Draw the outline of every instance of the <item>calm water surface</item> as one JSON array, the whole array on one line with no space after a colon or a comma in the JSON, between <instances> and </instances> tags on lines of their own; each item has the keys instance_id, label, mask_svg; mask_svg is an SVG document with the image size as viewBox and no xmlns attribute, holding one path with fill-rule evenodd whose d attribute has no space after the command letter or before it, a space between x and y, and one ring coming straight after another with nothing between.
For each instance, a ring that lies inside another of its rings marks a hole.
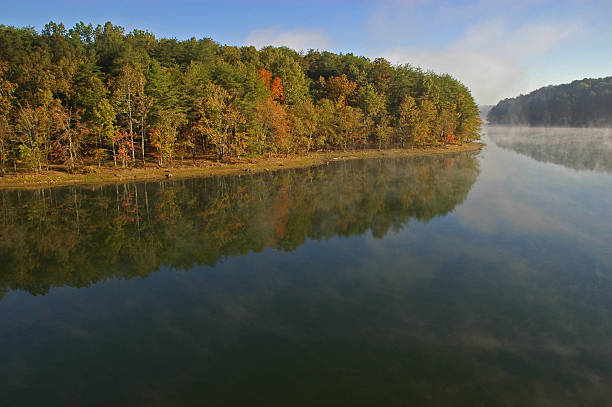
<instances>
[{"instance_id":1,"label":"calm water surface","mask_svg":"<svg viewBox=\"0 0 612 407\"><path fill-rule=\"evenodd\" d=\"M600 133L585 138L548 135L568 149L545 150L540 139L502 128L485 128L487 147L481 152L442 157L387 159L342 162L316 168L248 176L31 191L0 191L0 406L136 405L240 405L603 406L612 399L612 185L609 136ZM593 137L603 137L602 150L591 148Z\"/></svg>"}]
</instances>

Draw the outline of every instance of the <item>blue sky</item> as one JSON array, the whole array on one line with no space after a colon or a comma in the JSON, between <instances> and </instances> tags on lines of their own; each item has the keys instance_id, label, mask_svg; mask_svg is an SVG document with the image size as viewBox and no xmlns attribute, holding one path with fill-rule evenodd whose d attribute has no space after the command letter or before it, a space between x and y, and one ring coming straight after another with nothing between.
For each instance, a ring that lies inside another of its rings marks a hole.
<instances>
[{"instance_id":1,"label":"blue sky","mask_svg":"<svg viewBox=\"0 0 612 407\"><path fill-rule=\"evenodd\" d=\"M62 22L69 27L80 21L99 25L109 20L130 30L136 28L149 30L158 37L171 37L180 39L210 37L223 44L238 45L284 45L297 49L326 49L375 57L382 56L395 63L409 63L439 72L448 72L466 84L472 91L478 103L487 104L550 84L556 84L586 77L612 76L612 24L612 1L590 0L498 0L449 0L325 1L214 1L178 0L172 1L144 0L104 1L100 0L28 1L0 0L2 11L0 24L41 28L50 20Z\"/></svg>"}]
</instances>

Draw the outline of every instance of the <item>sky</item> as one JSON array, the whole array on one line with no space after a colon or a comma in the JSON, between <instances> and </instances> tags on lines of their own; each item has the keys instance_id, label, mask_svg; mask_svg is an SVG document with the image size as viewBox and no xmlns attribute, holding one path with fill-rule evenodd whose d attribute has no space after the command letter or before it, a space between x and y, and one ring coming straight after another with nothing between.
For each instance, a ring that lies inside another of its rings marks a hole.
<instances>
[{"instance_id":1,"label":"sky","mask_svg":"<svg viewBox=\"0 0 612 407\"><path fill-rule=\"evenodd\" d=\"M39 30L49 21L61 22L69 28L79 21L96 25L109 21L130 31L136 28L150 31L158 37L183 39L209 37L224 45L286 46L299 50L315 49L363 55L372 58L383 57L395 64L408 64L441 73L449 73L469 87L478 104L495 104L501 99L527 93L542 86L571 82L576 79L612 76L612 18L612 1L596 0L421 0L349 1L341 0L279 1L137 0L68 0L62 1L44 0L28 1L0 0L0 25L31 26Z\"/></svg>"}]
</instances>

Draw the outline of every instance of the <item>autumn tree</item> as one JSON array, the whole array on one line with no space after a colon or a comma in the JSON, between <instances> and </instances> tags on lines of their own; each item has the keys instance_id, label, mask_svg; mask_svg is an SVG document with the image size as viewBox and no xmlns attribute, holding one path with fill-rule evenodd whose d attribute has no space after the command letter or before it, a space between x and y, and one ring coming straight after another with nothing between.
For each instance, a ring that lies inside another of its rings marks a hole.
<instances>
[{"instance_id":1,"label":"autumn tree","mask_svg":"<svg viewBox=\"0 0 612 407\"><path fill-rule=\"evenodd\" d=\"M261 56L260 61L264 64L265 68L282 81L285 97L284 102L289 105L295 105L305 102L309 97L309 81L298 61L300 57L295 51L284 48L265 47L260 52Z\"/></svg>"},{"instance_id":2,"label":"autumn tree","mask_svg":"<svg viewBox=\"0 0 612 407\"><path fill-rule=\"evenodd\" d=\"M283 106L274 100L270 99L259 104L256 108L258 118L262 126L263 131L266 138L266 145L269 151L276 151L284 153L289 153L292 147L289 137L289 123L287 118L287 114Z\"/></svg>"},{"instance_id":3,"label":"autumn tree","mask_svg":"<svg viewBox=\"0 0 612 407\"><path fill-rule=\"evenodd\" d=\"M317 147L317 141L315 138L318 132L318 120L317 109L310 99L288 108L287 113L287 117L289 122L291 135L295 150L299 152L309 151Z\"/></svg>"},{"instance_id":4,"label":"autumn tree","mask_svg":"<svg viewBox=\"0 0 612 407\"><path fill-rule=\"evenodd\" d=\"M105 143L110 142L112 150L114 165L117 166L117 160L115 144L115 112L112 106L107 99L103 99L98 102L93 111L93 123L96 136L96 147L94 151L94 158L97 160L99 167L101 162L106 156L106 151L103 147Z\"/></svg>"},{"instance_id":5,"label":"autumn tree","mask_svg":"<svg viewBox=\"0 0 612 407\"><path fill-rule=\"evenodd\" d=\"M315 139L315 145L319 148L335 147L341 145L336 104L332 101L328 99L322 99L316 106L317 128L317 135Z\"/></svg>"},{"instance_id":6,"label":"autumn tree","mask_svg":"<svg viewBox=\"0 0 612 407\"><path fill-rule=\"evenodd\" d=\"M478 113L478 108L468 90L465 86L458 84L459 90L457 96L457 117L458 124L456 133L456 137L459 142L463 142L480 139L479 135L482 124L482 121Z\"/></svg>"},{"instance_id":7,"label":"autumn tree","mask_svg":"<svg viewBox=\"0 0 612 407\"><path fill-rule=\"evenodd\" d=\"M174 156L179 127L185 123L185 114L171 110L163 110L157 112L156 120L152 128L151 137L152 144L156 148L158 155L158 159L159 165L165 165L171 162Z\"/></svg>"},{"instance_id":8,"label":"autumn tree","mask_svg":"<svg viewBox=\"0 0 612 407\"><path fill-rule=\"evenodd\" d=\"M47 107L43 106L35 108L28 106L19 109L17 120L17 140L19 144L19 155L22 161L36 172L42 171L42 166L47 163L47 158L49 151L49 147L51 131L51 119Z\"/></svg>"},{"instance_id":9,"label":"autumn tree","mask_svg":"<svg viewBox=\"0 0 612 407\"><path fill-rule=\"evenodd\" d=\"M13 138L13 132L9 122L8 118L4 117L0 117L0 172L4 171L6 163L8 159L9 153L11 147L11 143Z\"/></svg>"},{"instance_id":10,"label":"autumn tree","mask_svg":"<svg viewBox=\"0 0 612 407\"><path fill-rule=\"evenodd\" d=\"M134 123L134 108L136 96L136 89L142 73L138 71L131 64L125 64L120 68L120 73L115 82L114 96L115 100L116 111L121 118L125 129L127 129L128 135L130 139L130 144L132 159L135 160L134 137L133 125Z\"/></svg>"},{"instance_id":11,"label":"autumn tree","mask_svg":"<svg viewBox=\"0 0 612 407\"><path fill-rule=\"evenodd\" d=\"M10 123L10 113L12 109L13 96L16 86L4 77L8 66L0 59L0 171L3 171L4 169L13 135Z\"/></svg>"},{"instance_id":12,"label":"autumn tree","mask_svg":"<svg viewBox=\"0 0 612 407\"><path fill-rule=\"evenodd\" d=\"M116 154L116 158L118 158L122 164L122 168L126 168L130 160L130 136L127 132L117 128L115 132L112 136L113 140L113 151L115 146L117 146Z\"/></svg>"},{"instance_id":13,"label":"autumn tree","mask_svg":"<svg viewBox=\"0 0 612 407\"><path fill-rule=\"evenodd\" d=\"M271 72L263 68L258 70L259 78L270 92L270 99L277 102L281 102L285 99L283 83L280 77L273 77Z\"/></svg>"},{"instance_id":14,"label":"autumn tree","mask_svg":"<svg viewBox=\"0 0 612 407\"><path fill-rule=\"evenodd\" d=\"M151 115L153 104L153 98L148 95L145 90L146 80L145 76L141 74L136 76L135 87L134 120L139 128L140 132L141 152L143 165L146 164L145 156L146 146L146 128Z\"/></svg>"},{"instance_id":15,"label":"autumn tree","mask_svg":"<svg viewBox=\"0 0 612 407\"><path fill-rule=\"evenodd\" d=\"M335 102L339 102L343 104L349 103L351 97L356 88L356 84L348 80L346 73L339 76L331 76L326 80L322 77L319 78L319 86L323 92L325 98L329 99Z\"/></svg>"},{"instance_id":16,"label":"autumn tree","mask_svg":"<svg viewBox=\"0 0 612 407\"><path fill-rule=\"evenodd\" d=\"M382 144L386 141L389 135L389 119L387 116L385 99L372 85L368 84L359 90L359 105L363 113L364 121L364 128L366 128L369 134L372 134L375 141L377 142L379 149L382 148Z\"/></svg>"},{"instance_id":17,"label":"autumn tree","mask_svg":"<svg viewBox=\"0 0 612 407\"><path fill-rule=\"evenodd\" d=\"M419 123L419 110L415 100L412 96L406 95L399 108L399 113L397 129L399 140L402 146L407 142L413 140L413 135L418 130L417 127Z\"/></svg>"},{"instance_id":18,"label":"autumn tree","mask_svg":"<svg viewBox=\"0 0 612 407\"><path fill-rule=\"evenodd\" d=\"M239 156L243 151L244 147L242 137L240 130L241 119L241 115L234 105L229 93L221 86L209 83L206 88L206 94L199 106L201 114L201 118L197 126L198 131L207 135L209 142L215 147L217 158L221 160L229 153L233 150Z\"/></svg>"},{"instance_id":19,"label":"autumn tree","mask_svg":"<svg viewBox=\"0 0 612 407\"><path fill-rule=\"evenodd\" d=\"M376 58L371 65L369 75L370 82L374 85L378 93L383 95L387 95L392 85L393 77L393 68L389 62L383 58Z\"/></svg>"},{"instance_id":20,"label":"autumn tree","mask_svg":"<svg viewBox=\"0 0 612 407\"><path fill-rule=\"evenodd\" d=\"M146 31L134 30L130 32L109 22L96 27L81 22L69 29L60 23L50 22L39 32L30 27L20 28L0 26L0 108L0 167L5 168L12 155L15 172L18 160L37 172L50 161L74 168L80 160L97 162L100 167L111 150L114 165L142 162L145 166L149 154L154 154L163 165L188 152L195 158L199 149L203 154L214 152L218 159L266 154L300 152L323 149L345 149L374 145L382 149L394 143L422 145L478 140L481 124L477 107L468 89L450 75L427 72L409 65L395 66L381 58L373 60L362 56L311 50L304 54L285 47L245 47L223 46L208 38L183 40L158 38ZM583 109L602 109L605 105L605 84L600 84L604 90L597 89L601 106L584 105ZM568 117L566 113L535 106L531 110ZM582 81L570 87L577 91L600 82ZM514 108L507 103L495 110L509 111Z\"/></svg>"},{"instance_id":21,"label":"autumn tree","mask_svg":"<svg viewBox=\"0 0 612 407\"><path fill-rule=\"evenodd\" d=\"M277 151L287 153L291 150L291 141L289 137L289 124L286 111L281 103L285 98L282 80L278 77L273 77L271 72L263 68L259 70L260 79L269 91L269 97L259 103L256 107L257 117L260 123L266 142L266 146L269 151Z\"/></svg>"},{"instance_id":22,"label":"autumn tree","mask_svg":"<svg viewBox=\"0 0 612 407\"><path fill-rule=\"evenodd\" d=\"M201 62L196 61L192 61L184 72L182 80L182 101L185 107L187 126L194 156L195 156L197 145L201 146L202 152L206 151L207 134L202 131L203 103L206 93L206 86L210 81L211 73L210 71L211 67Z\"/></svg>"},{"instance_id":23,"label":"autumn tree","mask_svg":"<svg viewBox=\"0 0 612 407\"><path fill-rule=\"evenodd\" d=\"M69 170L73 170L76 164L80 162L81 158L81 146L83 139L87 134L88 130L84 123L81 122L77 111L70 108L65 107L58 103L50 108L50 117L56 134L55 143L55 151L57 156L67 165Z\"/></svg>"},{"instance_id":24,"label":"autumn tree","mask_svg":"<svg viewBox=\"0 0 612 407\"><path fill-rule=\"evenodd\" d=\"M344 105L337 101L336 111L338 124L337 129L339 137L337 147L347 150L350 146L352 148L359 142L363 142L364 138L364 116L361 109L350 106Z\"/></svg>"},{"instance_id":25,"label":"autumn tree","mask_svg":"<svg viewBox=\"0 0 612 407\"><path fill-rule=\"evenodd\" d=\"M436 133L435 127L437 124L436 120L437 116L437 110L435 105L430 99L423 99L418 102L419 114L417 124L412 136L412 142L417 145L422 146L429 144L435 141L434 137L435 131Z\"/></svg>"},{"instance_id":26,"label":"autumn tree","mask_svg":"<svg viewBox=\"0 0 612 407\"><path fill-rule=\"evenodd\" d=\"M440 113L437 121L439 124L441 141L445 143L452 143L456 142L456 132L458 121L459 116L454 109L443 109Z\"/></svg>"}]
</instances>

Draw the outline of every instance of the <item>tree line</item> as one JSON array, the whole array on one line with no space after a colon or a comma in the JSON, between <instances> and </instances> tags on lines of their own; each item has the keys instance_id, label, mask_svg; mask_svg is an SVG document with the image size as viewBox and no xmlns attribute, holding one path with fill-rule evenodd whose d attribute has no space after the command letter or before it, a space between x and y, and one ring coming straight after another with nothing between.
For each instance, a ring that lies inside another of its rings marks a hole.
<instances>
[{"instance_id":1,"label":"tree line","mask_svg":"<svg viewBox=\"0 0 612 407\"><path fill-rule=\"evenodd\" d=\"M267 247L288 251L294 250L308 239L326 239L336 236L354 236L370 231L376 237L384 237L388 231L401 229L412 220L426 221L447 214L466 198L479 173L478 162L474 153L460 153L452 156L422 157L407 159L351 160L318 167L241 176L109 185L90 188L55 188L32 191L0 190L0 299L7 290L24 290L33 294L44 294L52 287L63 286L82 287L111 278L129 278L148 275L163 266L188 270L196 264L213 266L224 258L262 251Z\"/></svg>"},{"instance_id":2,"label":"tree line","mask_svg":"<svg viewBox=\"0 0 612 407\"><path fill-rule=\"evenodd\" d=\"M543 87L528 94L502 100L490 110L486 119L493 124L514 125L587 127L591 126L604 127L612 126L612 76L607 78L577 80L567 84Z\"/></svg>"},{"instance_id":3,"label":"tree line","mask_svg":"<svg viewBox=\"0 0 612 407\"><path fill-rule=\"evenodd\" d=\"M109 22L95 27L81 22L70 29L51 21L39 33L31 27L20 28L0 25L0 170L26 168L39 172L52 164L62 164L72 171L84 163L121 166L140 165L152 160L163 166L178 158L212 156L218 159L306 152L320 150L419 145L462 142L478 139L481 122L477 108L468 89L451 76L426 72L408 65L394 66L382 58L373 60L355 55L315 51L300 53L285 47L266 47L262 49L221 45L208 38L183 40L157 38L149 32L140 30L130 32Z\"/></svg>"}]
</instances>

